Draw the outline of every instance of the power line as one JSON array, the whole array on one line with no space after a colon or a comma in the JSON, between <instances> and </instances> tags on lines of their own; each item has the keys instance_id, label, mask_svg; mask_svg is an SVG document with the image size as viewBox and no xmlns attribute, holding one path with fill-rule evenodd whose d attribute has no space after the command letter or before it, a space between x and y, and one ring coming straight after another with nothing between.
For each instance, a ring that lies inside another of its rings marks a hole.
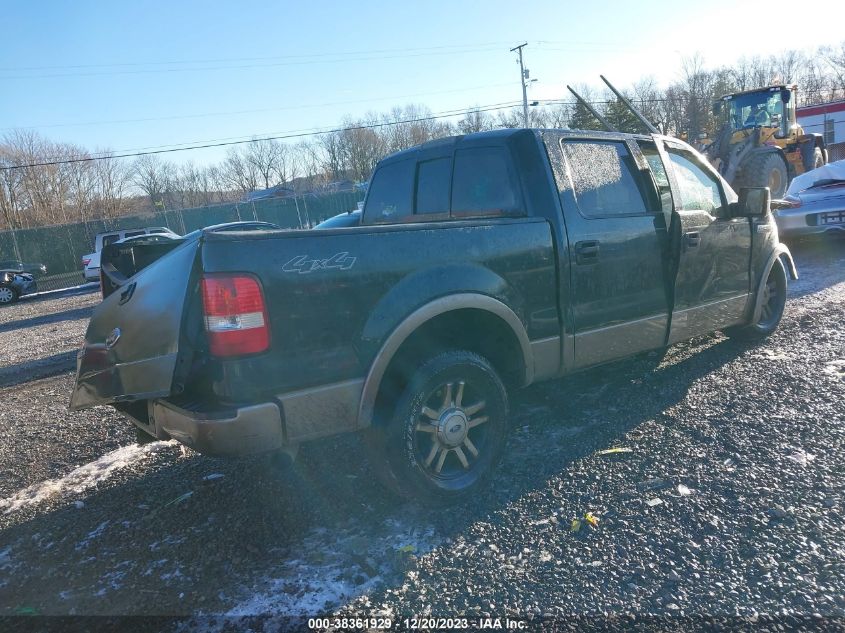
<instances>
[{"instance_id":1,"label":"power line","mask_svg":"<svg viewBox=\"0 0 845 633\"><path fill-rule=\"evenodd\" d=\"M407 47L391 49L376 49L340 52L326 53L314 53L298 55L220 58L189 60L172 60L141 62L122 62L102 64L90 64L0 67L0 70L20 71L25 70L53 70L91 68L102 68L134 66L221 63L294 59L304 59L356 55L365 55L386 53L427 51L449 49L458 49L500 46L506 42L490 42L486 43L471 43L456 45L448 45L425 47Z\"/></svg>"},{"instance_id":2,"label":"power line","mask_svg":"<svg viewBox=\"0 0 845 633\"><path fill-rule=\"evenodd\" d=\"M496 50L507 42L499 41L420 47L411 47L361 50L325 53L313 53L294 55L210 58L202 59L119 62L96 64L44 65L34 66L0 66L0 72L7 72L92 69L124 68L152 66L193 65L290 60L300 60L305 61L323 58L346 58L350 56L361 56L382 55L395 53L412 54L440 51L444 54L460 53L464 51ZM560 41L538 40L533 43L545 50L569 52L593 48L624 49L636 47L619 43L592 41ZM564 45L564 48L549 48L548 44Z\"/></svg>"},{"instance_id":3,"label":"power line","mask_svg":"<svg viewBox=\"0 0 845 633\"><path fill-rule=\"evenodd\" d=\"M6 80L15 79L30 79L53 78L153 74L189 72L224 70L235 70L323 64L401 59L448 55L452 55L458 52L465 55L471 54L495 52L498 48L490 47L470 49L455 51L435 51L431 52L388 55L344 56L335 56L331 58L254 64L249 64L214 66L202 66L179 68L169 68L126 70L39 74L29 75L0 75L0 79Z\"/></svg>"},{"instance_id":4,"label":"power line","mask_svg":"<svg viewBox=\"0 0 845 633\"><path fill-rule=\"evenodd\" d=\"M113 124L162 121L237 115L313 108L376 102L390 100L405 99L431 95L449 94L504 87L512 84L503 83L440 91L429 91L413 94L392 96L374 99L370 98L365 99L290 106L232 111L158 117L144 117L144 118L86 122L23 126L0 128L4 130L18 130L48 128L67 127L99 126Z\"/></svg>"},{"instance_id":5,"label":"power line","mask_svg":"<svg viewBox=\"0 0 845 633\"><path fill-rule=\"evenodd\" d=\"M420 117L402 120L330 129L316 130L267 136L245 140L210 142L190 146L128 153L121 153L99 156L89 156L77 158L46 161L19 165L0 166L0 170L6 171L11 170L95 161L109 159L138 157L142 156L227 146L274 140L283 140L351 131L380 128L395 125L420 122L457 116L471 112L488 112L515 107L519 102L508 102L489 106L465 108L424 117Z\"/></svg>"}]
</instances>

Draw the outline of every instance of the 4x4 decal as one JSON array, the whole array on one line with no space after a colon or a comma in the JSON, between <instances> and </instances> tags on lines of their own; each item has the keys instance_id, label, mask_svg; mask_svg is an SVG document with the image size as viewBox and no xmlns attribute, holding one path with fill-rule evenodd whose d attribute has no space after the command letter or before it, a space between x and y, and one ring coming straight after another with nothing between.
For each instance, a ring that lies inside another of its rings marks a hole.
<instances>
[{"instance_id":1,"label":"4x4 decal","mask_svg":"<svg viewBox=\"0 0 845 633\"><path fill-rule=\"evenodd\" d=\"M307 274L315 271L332 269L347 270L351 269L354 265L356 261L356 257L350 256L349 252L340 252L326 259L311 259L306 255L300 255L296 256L287 262L281 269L285 272Z\"/></svg>"}]
</instances>

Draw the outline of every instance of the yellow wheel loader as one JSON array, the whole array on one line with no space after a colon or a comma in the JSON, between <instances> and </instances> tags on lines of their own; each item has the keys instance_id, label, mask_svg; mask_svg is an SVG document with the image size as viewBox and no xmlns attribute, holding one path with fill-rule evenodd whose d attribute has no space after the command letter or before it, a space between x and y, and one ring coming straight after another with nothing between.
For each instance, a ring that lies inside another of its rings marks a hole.
<instances>
[{"instance_id":1,"label":"yellow wheel loader","mask_svg":"<svg viewBox=\"0 0 845 633\"><path fill-rule=\"evenodd\" d=\"M725 95L714 103L713 112L722 121L722 126L711 143L704 142L703 153L728 182L737 190L741 187L770 187L772 198L782 198L792 178L827 163L828 157L822 134L804 132L796 119L797 86L777 85Z\"/></svg>"}]
</instances>

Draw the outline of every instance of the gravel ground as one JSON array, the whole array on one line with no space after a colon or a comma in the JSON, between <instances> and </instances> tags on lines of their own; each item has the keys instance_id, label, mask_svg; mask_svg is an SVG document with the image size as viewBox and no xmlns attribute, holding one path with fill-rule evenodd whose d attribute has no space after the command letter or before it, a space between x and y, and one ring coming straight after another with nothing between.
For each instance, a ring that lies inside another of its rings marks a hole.
<instances>
[{"instance_id":1,"label":"gravel ground","mask_svg":"<svg viewBox=\"0 0 845 633\"><path fill-rule=\"evenodd\" d=\"M108 408L70 414L64 409L73 377L59 363L50 378L13 371L16 383L0 387L4 409L0 423L0 614L152 614L197 616L182 629L223 630L245 624L219 615L266 616L247 621L256 630L277 630L297 614L483 615L540 618L545 615L666 614L678 616L845 615L845 330L845 242L833 239L793 247L802 279L793 284L781 329L762 346L742 347L716 334L673 347L656 369L651 359L628 360L562 381L540 384L513 396L513 443L490 489L460 507L431 512L396 500L376 485L354 436L307 445L293 469L263 458L226 460L205 458L169 442L133 447L131 428ZM0 367L20 367L76 349L94 295L25 303L0 311L0 333L13 332L22 342L14 359L0 358ZM582 519L588 511L599 520L594 528ZM614 446L629 452L599 453Z\"/></svg>"},{"instance_id":2,"label":"gravel ground","mask_svg":"<svg viewBox=\"0 0 845 633\"><path fill-rule=\"evenodd\" d=\"M0 359L0 387L22 384L35 378L59 373L75 368L75 355L83 338L92 309L100 300L99 293L93 290L81 292L50 294L23 298L16 304L0 309L0 334L4 343Z\"/></svg>"}]
</instances>

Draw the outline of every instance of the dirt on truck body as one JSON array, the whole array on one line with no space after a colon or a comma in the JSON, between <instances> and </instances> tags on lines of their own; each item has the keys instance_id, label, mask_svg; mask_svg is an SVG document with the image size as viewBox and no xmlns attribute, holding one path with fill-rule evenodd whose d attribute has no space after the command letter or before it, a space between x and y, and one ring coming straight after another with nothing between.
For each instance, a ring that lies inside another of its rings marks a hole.
<instances>
[{"instance_id":1,"label":"dirt on truck body","mask_svg":"<svg viewBox=\"0 0 845 633\"><path fill-rule=\"evenodd\" d=\"M486 481L508 443L508 406L511 390L719 330L755 340L774 332L785 306L787 279L798 277L788 249L779 242L765 187L734 191L700 154L680 141L662 136L554 130L503 130L437 140L384 158L375 169L360 219L353 225L303 231L200 231L185 237L155 260L144 245L131 246L113 271L104 252L113 290L94 312L79 359L72 409L109 403L127 414L142 432L157 438L173 438L206 454L236 454L293 449L304 441L359 430L384 482L398 492L427 500L452 500L469 494ZM130 262L145 263L136 273Z\"/></svg>"}]
</instances>

